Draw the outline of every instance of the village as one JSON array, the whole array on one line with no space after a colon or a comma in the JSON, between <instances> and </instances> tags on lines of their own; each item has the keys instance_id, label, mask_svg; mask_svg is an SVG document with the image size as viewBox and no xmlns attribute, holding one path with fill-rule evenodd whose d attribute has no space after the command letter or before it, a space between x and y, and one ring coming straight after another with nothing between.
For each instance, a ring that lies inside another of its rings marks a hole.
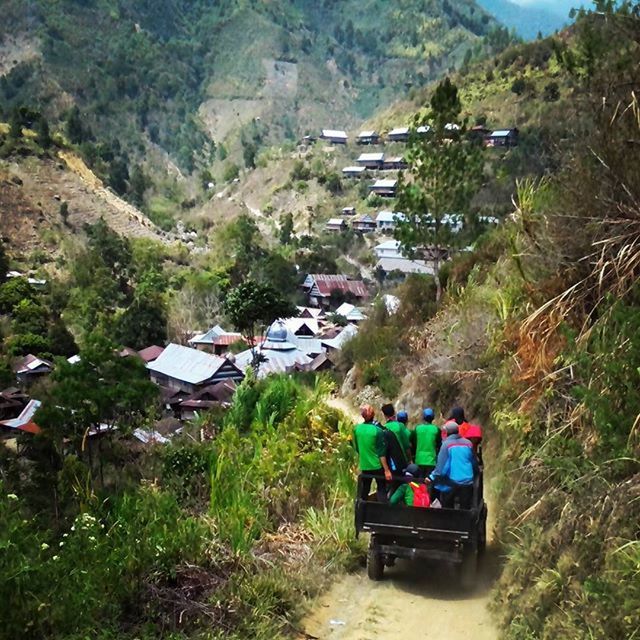
<instances>
[{"instance_id":1,"label":"village","mask_svg":"<svg viewBox=\"0 0 640 640\"><path fill-rule=\"evenodd\" d=\"M153 344L138 350L125 346L120 353L121 358L136 358L144 364L150 379L158 388L160 420L151 429L134 429L132 437L143 445L163 444L182 431L183 425L214 408L224 409L230 405L236 389L250 369L259 379L271 374L330 371L337 366L341 349L356 334L374 300L381 300L390 314L397 310L400 301L390 293L374 295L374 280L400 281L411 274L434 275L437 266L449 260L454 252L447 246L422 247L419 258L409 258L393 235L398 223L405 220L405 214L392 208L381 208L375 216L369 213L358 215L356 206L344 206L339 217L332 217L324 225L325 233L340 234L350 229L360 236L377 239L372 246L375 267L369 271L363 268L361 279L342 274L307 274L302 284L306 305L297 307L297 316L277 319L260 334L249 338L219 325L191 330L186 344L171 342L165 345ZM360 152L353 165L342 168L342 176L348 180L374 179L367 187L369 193L391 201L396 197L397 172L407 168L401 148L413 135L428 136L431 128L423 126L413 131L407 126L393 128L384 137L375 131L361 131L354 137L357 147L386 145L393 151L388 156L384 151ZM15 385L0 391L0 427L5 444L17 449L19 434L38 434L41 430L34 418L42 402L31 394L36 383L51 374L56 365L51 361L29 353L14 363ZM518 144L518 129L491 130L477 125L468 131L468 135L485 146L508 149ZM318 137L305 135L301 144L308 145L318 142L345 148L350 136L343 130L323 129ZM439 220L454 236L464 228L464 216L451 211ZM104 429L89 429L88 438L100 437L116 427L104 424ZM39 288L46 287L46 280L28 277L28 283ZM479 216L484 225L496 225L500 221L492 216ZM24 277L21 272L8 272L7 278ZM70 364L79 362L79 355L68 357ZM458 125L447 125L448 130L455 131Z\"/></svg>"}]
</instances>

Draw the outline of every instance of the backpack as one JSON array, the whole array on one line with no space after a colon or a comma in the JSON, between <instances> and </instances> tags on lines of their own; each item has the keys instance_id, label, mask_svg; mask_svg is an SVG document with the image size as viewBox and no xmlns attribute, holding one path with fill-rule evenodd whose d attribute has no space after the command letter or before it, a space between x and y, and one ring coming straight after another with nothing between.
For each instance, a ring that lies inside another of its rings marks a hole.
<instances>
[{"instance_id":1,"label":"backpack","mask_svg":"<svg viewBox=\"0 0 640 640\"><path fill-rule=\"evenodd\" d=\"M430 507L430 497L427 489L426 484L422 483L410 482L409 485L411 487L413 494L413 506L415 507L426 508Z\"/></svg>"}]
</instances>

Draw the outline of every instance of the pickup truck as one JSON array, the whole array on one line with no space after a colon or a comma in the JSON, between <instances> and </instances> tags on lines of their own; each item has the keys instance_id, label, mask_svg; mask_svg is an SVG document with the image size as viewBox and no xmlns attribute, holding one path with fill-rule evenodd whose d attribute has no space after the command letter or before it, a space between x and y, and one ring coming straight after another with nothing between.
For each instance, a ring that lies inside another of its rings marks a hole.
<instances>
[{"instance_id":1,"label":"pickup truck","mask_svg":"<svg viewBox=\"0 0 640 640\"><path fill-rule=\"evenodd\" d=\"M396 558L433 560L448 562L455 565L461 585L465 588L471 588L475 581L478 556L484 551L486 544L487 507L482 495L482 477L478 476L474 484L474 492L471 509L421 508L377 502L374 495L370 495L366 501L358 497L355 502L355 520L356 536L363 532L371 534L367 560L367 571L370 579L378 581L382 578L385 566L391 566ZM361 496L361 484L363 477L362 473L358 480L358 491L357 496Z\"/></svg>"}]
</instances>

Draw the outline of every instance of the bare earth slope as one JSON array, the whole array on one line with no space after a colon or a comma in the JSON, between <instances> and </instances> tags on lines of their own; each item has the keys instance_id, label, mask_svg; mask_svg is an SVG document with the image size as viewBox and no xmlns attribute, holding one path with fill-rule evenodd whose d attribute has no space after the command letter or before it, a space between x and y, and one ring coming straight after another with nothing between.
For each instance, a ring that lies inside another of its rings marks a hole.
<instances>
[{"instance_id":1,"label":"bare earth slope","mask_svg":"<svg viewBox=\"0 0 640 640\"><path fill-rule=\"evenodd\" d=\"M29 158L20 161L0 164L0 227L3 238L14 248L25 252L42 246L43 234L53 229L65 234L79 231L85 223L96 223L102 216L112 229L127 237L144 237L166 242L166 235L138 210L104 187L100 180L75 155L61 153L60 160ZM68 204L68 216L65 224L60 211L63 201Z\"/></svg>"}]
</instances>

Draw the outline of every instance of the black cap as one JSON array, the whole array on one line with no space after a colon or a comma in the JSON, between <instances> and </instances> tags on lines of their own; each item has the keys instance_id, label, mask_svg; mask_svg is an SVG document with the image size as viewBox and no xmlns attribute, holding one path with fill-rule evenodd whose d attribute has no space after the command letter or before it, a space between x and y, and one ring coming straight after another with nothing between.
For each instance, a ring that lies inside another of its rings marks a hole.
<instances>
[{"instance_id":1,"label":"black cap","mask_svg":"<svg viewBox=\"0 0 640 640\"><path fill-rule=\"evenodd\" d=\"M418 465L414 464L410 464L405 468L404 473L406 475L410 475L414 477L418 476L420 472L420 469Z\"/></svg>"},{"instance_id":2,"label":"black cap","mask_svg":"<svg viewBox=\"0 0 640 640\"><path fill-rule=\"evenodd\" d=\"M466 421L466 420L463 408L459 406L455 406L451 412L450 419L455 420L459 425Z\"/></svg>"}]
</instances>

